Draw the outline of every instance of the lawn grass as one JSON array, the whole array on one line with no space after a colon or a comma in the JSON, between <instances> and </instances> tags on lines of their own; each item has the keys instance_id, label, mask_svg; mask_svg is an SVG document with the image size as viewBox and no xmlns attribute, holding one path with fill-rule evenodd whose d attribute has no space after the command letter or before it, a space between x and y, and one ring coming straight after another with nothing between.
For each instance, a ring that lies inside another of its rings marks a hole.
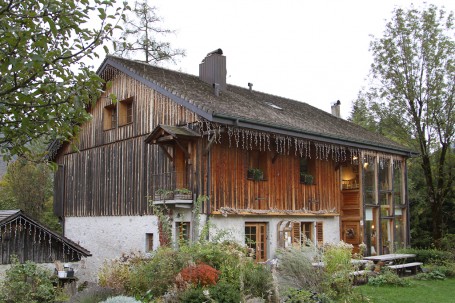
<instances>
[{"instance_id":1,"label":"lawn grass","mask_svg":"<svg viewBox=\"0 0 455 303\"><path fill-rule=\"evenodd\" d=\"M433 280L427 281L411 280L411 286L407 287L381 286L373 286L365 285L357 287L355 291L370 298L370 303L388 303L392 302L397 303L430 303L451 302L455 302L455 279L448 279L444 280Z\"/></svg>"}]
</instances>

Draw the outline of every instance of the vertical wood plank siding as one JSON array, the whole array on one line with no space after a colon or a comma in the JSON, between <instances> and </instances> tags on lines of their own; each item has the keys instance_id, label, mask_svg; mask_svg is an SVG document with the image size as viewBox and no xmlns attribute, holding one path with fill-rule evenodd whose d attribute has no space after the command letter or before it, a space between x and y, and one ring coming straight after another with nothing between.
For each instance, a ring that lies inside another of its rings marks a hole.
<instances>
[{"instance_id":1,"label":"vertical wood plank siding","mask_svg":"<svg viewBox=\"0 0 455 303\"><path fill-rule=\"evenodd\" d=\"M197 120L197 115L137 81L120 73L112 81L111 87L90 110L93 119L82 126L80 134L74 144L79 151L73 151L70 144L64 146L60 151L56 160L60 167L56 175L56 188L63 193L55 195L56 210L66 216L95 216L140 215L153 213L148 202L160 177L175 171L175 163L170 162L158 146L145 144L144 140L158 124L176 125ZM304 208L312 210L340 210L341 193L339 171L332 160L316 160L314 185L300 184L299 165L300 158L293 155L280 155L272 162L275 155L270 151L267 156L267 181L255 181L247 180L248 159L246 150L229 146L228 142L212 145L210 152L210 173L208 169L208 159L204 151L208 141L204 138L188 144L189 158L185 165L187 170L185 179L188 186L197 195L207 194L207 185L210 184L210 205L204 205L204 211L216 211L222 207L259 209L300 210ZM133 97L133 123L107 130L103 130L103 109L113 103L108 97L111 93L116 94L118 101Z\"/></svg>"},{"instance_id":2,"label":"vertical wood plank siding","mask_svg":"<svg viewBox=\"0 0 455 303\"><path fill-rule=\"evenodd\" d=\"M279 155L272 163L272 152L268 152L268 168L266 180L260 181L247 180L248 161L246 151L240 148L229 148L227 144L217 144L212 147L211 155L212 199L212 211L218 210L222 207L227 207L241 209L257 209L300 210L304 208L310 210L330 210L335 209L339 211L341 196L339 170L335 170L335 163L331 160L316 160L314 185L300 184L300 158L293 155Z\"/></svg>"},{"instance_id":3,"label":"vertical wood plank siding","mask_svg":"<svg viewBox=\"0 0 455 303\"><path fill-rule=\"evenodd\" d=\"M67 216L140 215L152 213L148 201L151 194L152 185L154 176L173 171L173 165L164 155L157 145L149 145L144 143L145 138L159 124L175 125L184 122L194 122L197 117L195 113L191 112L164 96L150 89L139 82L120 73L113 79L111 88L106 91L91 109L92 120L82 126L78 137L73 144L77 147L78 151L73 150L69 144L63 147L55 161L61 166L56 175L56 186L63 194L56 194L55 209ZM107 130L103 129L103 114L104 108L112 103L108 97L111 93L115 94L119 101L133 96L133 123Z\"/></svg>"},{"instance_id":4,"label":"vertical wood plank siding","mask_svg":"<svg viewBox=\"0 0 455 303\"><path fill-rule=\"evenodd\" d=\"M24 225L18 226L15 224L9 224L0 228L0 232L3 236L0 240L0 264L11 264L11 256L17 256L17 257L21 264L28 260L37 263L49 263L55 260L60 260L64 262L71 262L80 260L80 255L69 251L68 247L65 247L62 242L58 241L49 234L37 228Z\"/></svg>"}]
</instances>

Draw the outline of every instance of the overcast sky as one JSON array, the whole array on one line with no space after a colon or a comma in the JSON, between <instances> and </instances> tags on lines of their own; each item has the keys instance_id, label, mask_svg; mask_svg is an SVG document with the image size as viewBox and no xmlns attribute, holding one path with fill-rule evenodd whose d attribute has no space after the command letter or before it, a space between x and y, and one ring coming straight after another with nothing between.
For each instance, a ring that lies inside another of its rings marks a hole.
<instances>
[{"instance_id":1,"label":"overcast sky","mask_svg":"<svg viewBox=\"0 0 455 303\"><path fill-rule=\"evenodd\" d=\"M247 87L247 82L254 83L252 89L305 102L329 112L331 104L340 99L342 117L347 119L352 107L352 103L362 86L366 85L366 79L372 59L369 47L371 35L380 36L384 29L386 20L390 19L392 10L397 6L407 8L413 3L419 8L425 1L384 0L279 0L153 0L149 2L158 8L157 13L163 20L163 27L175 30L175 35L171 35L166 38L174 47L185 49L188 55L175 64L166 67L184 72L197 75L199 64L208 52L221 48L227 58L227 83ZM455 10L455 0L433 0L425 2L443 6L448 10Z\"/></svg>"}]
</instances>

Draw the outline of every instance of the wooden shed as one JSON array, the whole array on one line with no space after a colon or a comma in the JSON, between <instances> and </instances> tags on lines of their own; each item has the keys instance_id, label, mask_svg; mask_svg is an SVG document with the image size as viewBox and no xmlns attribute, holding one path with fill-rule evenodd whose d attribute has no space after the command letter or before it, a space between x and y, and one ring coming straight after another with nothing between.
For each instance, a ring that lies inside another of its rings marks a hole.
<instances>
[{"instance_id":1,"label":"wooden shed","mask_svg":"<svg viewBox=\"0 0 455 303\"><path fill-rule=\"evenodd\" d=\"M51 263L57 260L64 262L75 262L80 261L82 257L86 257L91 256L90 252L69 239L62 236L52 231L34 219L28 216L22 210L0 210L0 264L11 264L11 256L16 256L21 264L27 261L32 261L36 263Z\"/></svg>"}]
</instances>

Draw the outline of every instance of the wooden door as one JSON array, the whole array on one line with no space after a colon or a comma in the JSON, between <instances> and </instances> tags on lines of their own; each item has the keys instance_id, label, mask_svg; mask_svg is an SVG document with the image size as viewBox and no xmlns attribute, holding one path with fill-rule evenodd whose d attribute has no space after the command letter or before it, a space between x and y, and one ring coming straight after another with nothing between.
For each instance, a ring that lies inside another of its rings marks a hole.
<instances>
[{"instance_id":1,"label":"wooden door","mask_svg":"<svg viewBox=\"0 0 455 303\"><path fill-rule=\"evenodd\" d=\"M267 260L267 244L266 240L267 236L267 223L245 223L245 241L248 247L254 250L254 255L257 262L263 262Z\"/></svg>"},{"instance_id":2,"label":"wooden door","mask_svg":"<svg viewBox=\"0 0 455 303\"><path fill-rule=\"evenodd\" d=\"M360 225L359 221L343 221L342 226L342 238L345 243L351 244L354 246L353 251L355 253L359 252L359 246L361 237L360 236Z\"/></svg>"}]
</instances>

